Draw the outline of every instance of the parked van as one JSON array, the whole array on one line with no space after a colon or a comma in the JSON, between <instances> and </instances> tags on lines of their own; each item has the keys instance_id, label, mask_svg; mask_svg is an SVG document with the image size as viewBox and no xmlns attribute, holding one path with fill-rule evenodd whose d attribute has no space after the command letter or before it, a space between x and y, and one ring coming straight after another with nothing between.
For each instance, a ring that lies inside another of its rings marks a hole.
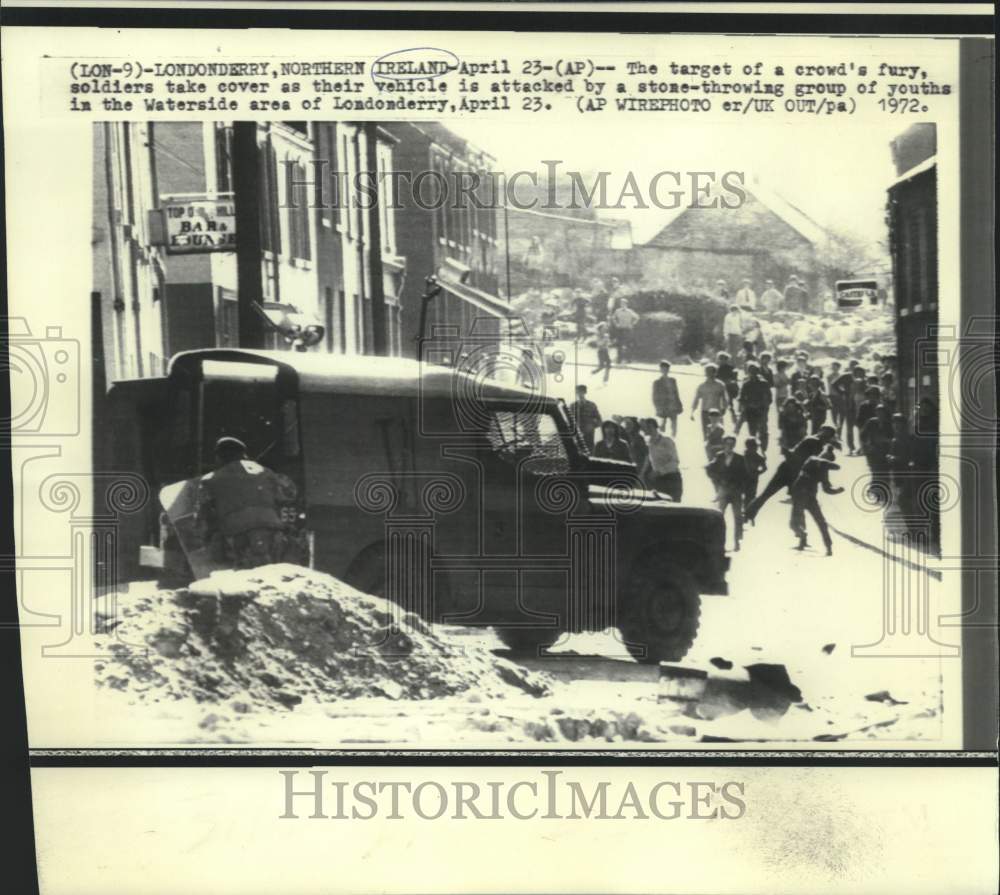
<instances>
[{"instance_id":1,"label":"parked van","mask_svg":"<svg viewBox=\"0 0 1000 895\"><path fill-rule=\"evenodd\" d=\"M198 477L213 469L213 445L224 434L242 439L255 461L295 481L299 503L286 516L290 527L301 529L310 564L371 593L382 594L429 621L493 626L505 644L522 651L552 645L562 633L619 627L633 656L648 661L679 659L696 639L701 594L726 594L725 524L718 510L676 504L667 497L641 488L633 465L590 457L560 400L463 370L396 358L216 349L176 355L165 378L115 383L108 395L104 468L140 472L155 496L166 486ZM124 525L119 538L119 580L140 576L139 556L158 555L166 569L186 568L175 537L162 524L161 508L151 504L142 523Z\"/></svg>"}]
</instances>

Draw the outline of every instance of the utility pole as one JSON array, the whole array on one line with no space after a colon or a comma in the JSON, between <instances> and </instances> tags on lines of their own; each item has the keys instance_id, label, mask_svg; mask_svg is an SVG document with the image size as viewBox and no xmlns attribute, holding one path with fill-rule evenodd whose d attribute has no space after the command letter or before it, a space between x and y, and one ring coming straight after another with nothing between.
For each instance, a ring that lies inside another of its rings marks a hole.
<instances>
[{"instance_id":1,"label":"utility pole","mask_svg":"<svg viewBox=\"0 0 1000 895\"><path fill-rule=\"evenodd\" d=\"M263 186L260 182L260 150L257 143L257 124L254 120L233 123L232 158L232 170L237 236L236 240L238 321L239 348L265 348L264 318L258 309L263 300L263 287L261 266L262 254L260 208L260 194Z\"/></svg>"},{"instance_id":2,"label":"utility pole","mask_svg":"<svg viewBox=\"0 0 1000 895\"><path fill-rule=\"evenodd\" d=\"M372 205L368 211L369 219L368 260L371 297L373 353L377 356L385 356L389 354L388 347L383 268L381 254L382 249L381 228L381 198L379 193L378 170L378 139L376 122L366 122L364 126L366 150L365 166L372 180L371 184L374 194Z\"/></svg>"}]
</instances>

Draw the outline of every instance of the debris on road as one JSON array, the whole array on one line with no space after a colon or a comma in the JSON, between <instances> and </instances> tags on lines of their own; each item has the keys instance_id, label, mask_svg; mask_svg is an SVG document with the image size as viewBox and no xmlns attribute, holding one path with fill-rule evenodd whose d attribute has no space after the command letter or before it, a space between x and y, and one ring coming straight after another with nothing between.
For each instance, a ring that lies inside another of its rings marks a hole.
<instances>
[{"instance_id":1,"label":"debris on road","mask_svg":"<svg viewBox=\"0 0 1000 895\"><path fill-rule=\"evenodd\" d=\"M660 679L658 702L672 702L684 707L688 707L698 702L704 695L707 686L708 672L698 668L670 665L662 662L659 667Z\"/></svg>"},{"instance_id":2,"label":"debris on road","mask_svg":"<svg viewBox=\"0 0 1000 895\"><path fill-rule=\"evenodd\" d=\"M155 590L133 600L119 599L118 625L97 640L97 647L114 658L96 663L97 685L124 693L133 702L226 704L234 712L289 710L302 703L371 697L426 700L473 691L486 699L516 695L541 696L550 693L549 679L472 645L457 645L435 634L425 622L386 601L360 592L326 574L286 563L244 571L218 573L181 590Z\"/></svg>"},{"instance_id":3,"label":"debris on road","mask_svg":"<svg viewBox=\"0 0 1000 895\"><path fill-rule=\"evenodd\" d=\"M783 716L792 704L803 702L801 691L792 683L784 666L772 663L755 663L733 671L733 662L716 657L709 660L716 670L710 671L697 668L661 664L659 702L672 702L681 707L686 715L703 720L713 720L747 710L758 720L773 721Z\"/></svg>"},{"instance_id":4,"label":"debris on road","mask_svg":"<svg viewBox=\"0 0 1000 895\"><path fill-rule=\"evenodd\" d=\"M828 643L822 647L822 651L828 655L832 654L836 647L836 643Z\"/></svg>"},{"instance_id":5,"label":"debris on road","mask_svg":"<svg viewBox=\"0 0 1000 895\"><path fill-rule=\"evenodd\" d=\"M908 704L906 701L896 700L888 691L884 690L868 694L864 697L867 701L878 702L891 706Z\"/></svg>"}]
</instances>

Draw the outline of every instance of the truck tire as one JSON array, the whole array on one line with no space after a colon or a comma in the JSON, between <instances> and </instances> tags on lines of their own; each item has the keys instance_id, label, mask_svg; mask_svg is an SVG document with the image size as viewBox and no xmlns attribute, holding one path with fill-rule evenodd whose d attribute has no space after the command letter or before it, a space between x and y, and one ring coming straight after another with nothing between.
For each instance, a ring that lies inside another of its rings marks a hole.
<instances>
[{"instance_id":1,"label":"truck tire","mask_svg":"<svg viewBox=\"0 0 1000 895\"><path fill-rule=\"evenodd\" d=\"M385 599L389 599L386 583L386 547L384 541L365 548L350 564L343 580L360 592ZM450 599L449 583L447 577L439 573L433 579L435 591L429 598L429 604L418 612L418 607L404 606L408 610L416 611L425 621L438 621L430 616L435 611L440 611L441 606L447 607Z\"/></svg>"},{"instance_id":2,"label":"truck tire","mask_svg":"<svg viewBox=\"0 0 1000 895\"><path fill-rule=\"evenodd\" d=\"M663 560L651 560L637 567L630 581L628 598L620 625L627 649L638 662L649 663L679 660L687 653L696 638L700 619L700 596L694 579L689 572L673 563Z\"/></svg>"},{"instance_id":3,"label":"truck tire","mask_svg":"<svg viewBox=\"0 0 1000 895\"><path fill-rule=\"evenodd\" d=\"M526 656L537 656L544 649L549 647L556 642L561 633L557 628L495 627L495 632L499 639L514 653Z\"/></svg>"}]
</instances>

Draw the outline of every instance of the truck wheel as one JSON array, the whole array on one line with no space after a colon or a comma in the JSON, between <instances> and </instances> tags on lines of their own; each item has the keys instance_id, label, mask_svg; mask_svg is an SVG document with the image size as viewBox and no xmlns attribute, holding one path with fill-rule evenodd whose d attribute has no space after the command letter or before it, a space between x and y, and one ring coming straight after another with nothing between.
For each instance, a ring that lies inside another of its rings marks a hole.
<instances>
[{"instance_id":1,"label":"truck wheel","mask_svg":"<svg viewBox=\"0 0 1000 895\"><path fill-rule=\"evenodd\" d=\"M687 653L696 638L700 617L700 597L693 577L685 570L671 563L654 561L645 564L636 570L630 583L630 594L620 626L628 650L637 661L648 663L679 660Z\"/></svg>"},{"instance_id":2,"label":"truck wheel","mask_svg":"<svg viewBox=\"0 0 1000 895\"><path fill-rule=\"evenodd\" d=\"M544 649L555 643L561 633L558 629L550 628L502 627L497 626L494 631L500 639L513 653L536 656Z\"/></svg>"},{"instance_id":3,"label":"truck wheel","mask_svg":"<svg viewBox=\"0 0 1000 895\"><path fill-rule=\"evenodd\" d=\"M386 590L385 581L385 552L384 545L380 544L365 549L354 559L344 576L345 582L363 593L384 598Z\"/></svg>"},{"instance_id":4,"label":"truck wheel","mask_svg":"<svg viewBox=\"0 0 1000 895\"><path fill-rule=\"evenodd\" d=\"M388 589L386 585L386 550L384 542L366 548L353 560L344 576L344 581L361 592L389 600ZM441 607L448 607L450 598L449 583L445 576L438 574L433 579L434 594L430 595L428 605L420 609L410 606L403 607L414 611L427 621L432 620L432 613Z\"/></svg>"}]
</instances>

